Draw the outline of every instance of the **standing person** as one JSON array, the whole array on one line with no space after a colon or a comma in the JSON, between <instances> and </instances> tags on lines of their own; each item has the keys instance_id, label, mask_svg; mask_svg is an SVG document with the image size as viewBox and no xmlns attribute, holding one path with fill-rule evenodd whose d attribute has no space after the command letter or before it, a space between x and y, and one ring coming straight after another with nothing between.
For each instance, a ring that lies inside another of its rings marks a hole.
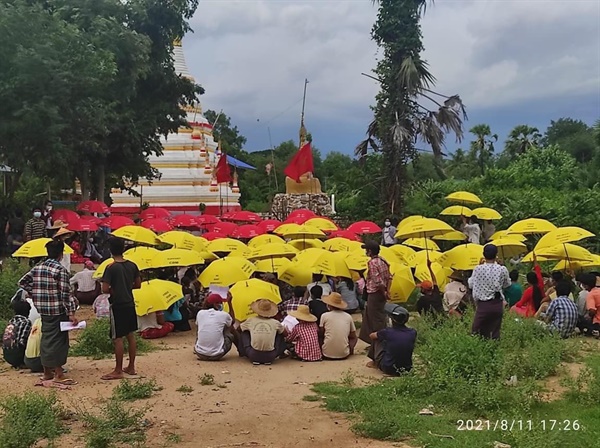
<instances>
[{"instance_id":1,"label":"standing person","mask_svg":"<svg viewBox=\"0 0 600 448\"><path fill-rule=\"evenodd\" d=\"M387 247L394 246L397 242L395 235L397 231L396 227L392 225L390 219L386 219L384 223L384 228L382 231L381 245Z\"/></svg>"},{"instance_id":2,"label":"standing person","mask_svg":"<svg viewBox=\"0 0 600 448\"><path fill-rule=\"evenodd\" d=\"M479 266L475 267L472 275L468 281L469 285L473 292L473 298L476 305L476 310L472 327L472 334L480 336L484 338L499 339L501 326L503 315L503 290L509 287L511 283L508 271L506 267L499 264L496 261L498 250L496 246L492 244L487 244L483 249L484 261Z\"/></svg>"},{"instance_id":3,"label":"standing person","mask_svg":"<svg viewBox=\"0 0 600 448\"><path fill-rule=\"evenodd\" d=\"M20 247L23 243L23 239L25 227L25 222L23 219L23 215L21 210L16 210L14 217L10 218L7 223L5 229L6 240L8 246L9 254L11 254Z\"/></svg>"},{"instance_id":4,"label":"standing person","mask_svg":"<svg viewBox=\"0 0 600 448\"><path fill-rule=\"evenodd\" d=\"M204 309L199 311L196 318L197 328L197 340L194 348L194 352L199 359L203 361L216 361L222 359L231 349L234 341L233 332L233 324L235 321L235 316L233 307L231 303L232 298L230 293L228 293L227 303L228 303L229 313L222 311L222 305L225 300L218 294L211 294L205 299Z\"/></svg>"},{"instance_id":5,"label":"standing person","mask_svg":"<svg viewBox=\"0 0 600 448\"><path fill-rule=\"evenodd\" d=\"M462 216L463 224L463 232L467 238L469 243L477 244L481 244L481 229L475 217L470 217Z\"/></svg>"},{"instance_id":6,"label":"standing person","mask_svg":"<svg viewBox=\"0 0 600 448\"><path fill-rule=\"evenodd\" d=\"M370 345L368 355L371 359L375 359L375 348L370 338L370 334L387 327L387 315L385 311L385 305L390 292L388 292L391 276L388 263L379 256L380 247L375 241L368 241L362 246L366 251L366 255L370 257L368 264L368 272L366 278L367 303L363 313L363 318L359 338Z\"/></svg>"},{"instance_id":7,"label":"standing person","mask_svg":"<svg viewBox=\"0 0 600 448\"><path fill-rule=\"evenodd\" d=\"M42 218L42 212L39 207L35 207L32 211L32 218L25 223L24 238L25 242L41 238L45 238L47 235L46 226L45 222Z\"/></svg>"},{"instance_id":8,"label":"standing person","mask_svg":"<svg viewBox=\"0 0 600 448\"><path fill-rule=\"evenodd\" d=\"M496 229L494 223L490 220L488 220L484 222L483 227L483 242L485 243L489 242L491 237L496 233Z\"/></svg>"},{"instance_id":9,"label":"standing person","mask_svg":"<svg viewBox=\"0 0 600 448\"><path fill-rule=\"evenodd\" d=\"M41 317L42 323L42 334L40 346L40 356L44 371L43 379L69 385L77 384L72 379L66 378L62 366L66 365L69 349L69 332L62 332L60 326L61 322L70 321L73 325L77 325L78 321L75 315L77 305L70 294L69 274L60 262L64 249L64 243L60 241L51 241L46 244L48 257L45 261L37 265L19 281L19 286L27 291Z\"/></svg>"},{"instance_id":10,"label":"standing person","mask_svg":"<svg viewBox=\"0 0 600 448\"><path fill-rule=\"evenodd\" d=\"M135 368L136 346L135 333L138 327L137 317L133 295L133 289L141 288L141 278L139 269L134 263L123 258L125 243L123 239L113 237L109 241L109 246L114 262L107 267L102 278L102 292L110 295L110 336L114 343L116 363L115 368L112 372L103 376L102 380L114 380L124 378L124 374L137 375ZM129 363L127 367L123 369L124 346L123 337L128 339Z\"/></svg>"},{"instance_id":11,"label":"standing person","mask_svg":"<svg viewBox=\"0 0 600 448\"><path fill-rule=\"evenodd\" d=\"M54 221L53 220L53 205L51 200L47 200L44 206L44 210L42 214L42 218L45 223L45 225L46 229L50 229L53 228Z\"/></svg>"}]
</instances>

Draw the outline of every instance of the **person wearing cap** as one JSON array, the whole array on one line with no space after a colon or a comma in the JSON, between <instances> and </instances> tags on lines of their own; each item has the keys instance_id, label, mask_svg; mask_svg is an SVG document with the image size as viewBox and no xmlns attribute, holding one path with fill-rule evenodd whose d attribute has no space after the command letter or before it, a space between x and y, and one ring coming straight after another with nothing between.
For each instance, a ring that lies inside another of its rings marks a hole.
<instances>
[{"instance_id":1,"label":"person wearing cap","mask_svg":"<svg viewBox=\"0 0 600 448\"><path fill-rule=\"evenodd\" d=\"M463 277L460 272L455 271L448 277L451 281L446 285L442 299L444 311L450 315L462 315L461 309L461 303L467 292L467 288L464 283Z\"/></svg>"},{"instance_id":2,"label":"person wearing cap","mask_svg":"<svg viewBox=\"0 0 600 448\"><path fill-rule=\"evenodd\" d=\"M387 327L387 315L384 308L389 294L389 286L391 279L389 264L379 256L380 247L375 241L368 241L362 246L369 258L368 265L368 272L365 279L367 296L367 302L363 314L362 325L360 331L360 339L366 343L371 344L367 355L373 359L375 349L371 343L370 334Z\"/></svg>"},{"instance_id":3,"label":"person wearing cap","mask_svg":"<svg viewBox=\"0 0 600 448\"><path fill-rule=\"evenodd\" d=\"M412 358L417 336L416 330L405 326L409 318L409 314L407 310L400 306L396 306L391 314L392 327L383 329L370 334L371 340L380 344L381 348L378 352L377 356L369 365L369 367L377 368L387 375L398 376L402 373L411 371L413 365Z\"/></svg>"},{"instance_id":4,"label":"person wearing cap","mask_svg":"<svg viewBox=\"0 0 600 448\"><path fill-rule=\"evenodd\" d=\"M100 293L101 285L93 277L95 270L94 263L88 260L84 264L84 269L73 276L70 281L71 286L74 288L74 294L79 303L88 305L93 303Z\"/></svg>"},{"instance_id":5,"label":"person wearing cap","mask_svg":"<svg viewBox=\"0 0 600 448\"><path fill-rule=\"evenodd\" d=\"M219 294L211 293L206 299L204 303L204 308L197 313L196 322L198 330L196 343L194 348L194 352L199 359L203 361L216 361L221 359L231 350L234 340L233 331L233 324L235 321L235 316L233 307L231 303L231 295L228 293L227 299L223 299ZM224 301L228 303L229 314L222 310Z\"/></svg>"},{"instance_id":6,"label":"person wearing cap","mask_svg":"<svg viewBox=\"0 0 600 448\"><path fill-rule=\"evenodd\" d=\"M283 336L284 332L284 326L278 321L272 318L278 314L278 308L276 304L266 299L259 299L251 304L251 309L258 316L249 318L241 324L239 338L236 339L238 351L241 357L247 357L254 365L258 365L262 364L269 365L278 357L284 354L286 347L285 341Z\"/></svg>"},{"instance_id":7,"label":"person wearing cap","mask_svg":"<svg viewBox=\"0 0 600 448\"><path fill-rule=\"evenodd\" d=\"M290 350L293 358L308 362L321 361L322 357L321 347L319 341L319 337L317 321L317 317L310 313L308 305L299 305L297 309L289 312L289 315L295 318L298 322L286 338L294 347Z\"/></svg>"},{"instance_id":8,"label":"person wearing cap","mask_svg":"<svg viewBox=\"0 0 600 448\"><path fill-rule=\"evenodd\" d=\"M356 328L351 315L345 312L347 305L340 294L335 292L321 299L328 307L329 311L322 315L320 321L321 333L323 337L323 343L322 347L323 357L328 360L340 360L345 359L352 355L357 342Z\"/></svg>"},{"instance_id":9,"label":"person wearing cap","mask_svg":"<svg viewBox=\"0 0 600 448\"><path fill-rule=\"evenodd\" d=\"M416 311L422 316L429 316L438 317L444 315L444 309L442 301L441 293L437 284L429 280L426 280L420 283L421 294L416 304Z\"/></svg>"},{"instance_id":10,"label":"person wearing cap","mask_svg":"<svg viewBox=\"0 0 600 448\"><path fill-rule=\"evenodd\" d=\"M499 339L503 315L504 301L503 291L510 286L511 282L507 268L497 263L496 261L498 250L496 246L492 244L487 244L483 251L484 259L480 265L476 266L468 282L473 294L473 299L476 305L476 310L472 326L472 334L480 336L484 338Z\"/></svg>"}]
</instances>

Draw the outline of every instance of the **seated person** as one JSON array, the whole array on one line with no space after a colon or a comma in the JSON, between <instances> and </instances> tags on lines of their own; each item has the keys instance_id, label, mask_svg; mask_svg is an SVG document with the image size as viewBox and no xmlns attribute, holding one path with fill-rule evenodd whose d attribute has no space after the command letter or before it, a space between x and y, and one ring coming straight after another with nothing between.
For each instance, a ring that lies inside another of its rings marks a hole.
<instances>
[{"instance_id":1,"label":"seated person","mask_svg":"<svg viewBox=\"0 0 600 448\"><path fill-rule=\"evenodd\" d=\"M308 362L317 361L321 361L322 355L319 339L317 320L316 316L312 315L307 305L300 305L297 310L290 311L289 315L295 318L298 322L293 328L286 338L288 342L292 343L291 350L293 358Z\"/></svg>"},{"instance_id":2,"label":"seated person","mask_svg":"<svg viewBox=\"0 0 600 448\"><path fill-rule=\"evenodd\" d=\"M452 281L447 284L443 296L443 305L444 311L451 315L462 315L460 308L464 297L467 292L467 289L463 282L463 277L460 272L453 272L449 277Z\"/></svg>"},{"instance_id":3,"label":"seated person","mask_svg":"<svg viewBox=\"0 0 600 448\"><path fill-rule=\"evenodd\" d=\"M429 316L439 316L444 314L444 309L440 290L436 284L429 280L425 280L420 285L421 291L421 295L416 304L416 309L421 316L431 315Z\"/></svg>"},{"instance_id":4,"label":"seated person","mask_svg":"<svg viewBox=\"0 0 600 448\"><path fill-rule=\"evenodd\" d=\"M11 299L11 303L17 301L23 300L30 304L31 309L28 317L32 325L36 320L40 318L40 315L37 310L31 298L29 297L27 292L23 288L19 288L15 294Z\"/></svg>"},{"instance_id":5,"label":"seated person","mask_svg":"<svg viewBox=\"0 0 600 448\"><path fill-rule=\"evenodd\" d=\"M281 302L278 306L279 311L284 318L289 312L297 310L299 306L304 305L308 305L308 300L303 297L306 291L305 287L297 286L293 288L292 298Z\"/></svg>"},{"instance_id":6,"label":"seated person","mask_svg":"<svg viewBox=\"0 0 600 448\"><path fill-rule=\"evenodd\" d=\"M40 317L33 324L27 343L24 361L26 367L31 370L32 373L39 373L43 372L43 366L42 366L40 353L41 349L41 334L42 322Z\"/></svg>"},{"instance_id":7,"label":"seated person","mask_svg":"<svg viewBox=\"0 0 600 448\"><path fill-rule=\"evenodd\" d=\"M174 331L179 332L191 331L191 327L189 323L189 315L185 302L185 298L183 297L177 301L169 307L169 309L164 311L164 319L168 322L173 324Z\"/></svg>"},{"instance_id":8,"label":"seated person","mask_svg":"<svg viewBox=\"0 0 600 448\"><path fill-rule=\"evenodd\" d=\"M392 324L392 328L386 328L370 334L370 339L376 343L375 358L368 366L378 368L386 374L390 375L397 376L412 369L412 357L415 345L417 334L416 330L405 326L409 318L408 310L398 305L392 312L391 316Z\"/></svg>"},{"instance_id":9,"label":"seated person","mask_svg":"<svg viewBox=\"0 0 600 448\"><path fill-rule=\"evenodd\" d=\"M356 293L355 289L355 285L352 279L343 277L337 277L335 280L336 291L339 292L347 306L346 313L353 314L358 311L359 307L359 302Z\"/></svg>"},{"instance_id":10,"label":"seated person","mask_svg":"<svg viewBox=\"0 0 600 448\"><path fill-rule=\"evenodd\" d=\"M552 331L556 331L563 338L568 338L574 331L578 321L578 312L577 305L568 297L571 293L571 286L569 282L562 280L554 285L557 297L551 301L545 313L541 313L541 317L548 323L548 328Z\"/></svg>"},{"instance_id":11,"label":"seated person","mask_svg":"<svg viewBox=\"0 0 600 448\"><path fill-rule=\"evenodd\" d=\"M320 332L324 339L322 347L323 357L329 360L340 360L345 359L354 353L354 349L357 342L356 328L351 315L345 312L347 306L339 293L333 293L322 298L322 302L326 304L329 310L321 316L320 323Z\"/></svg>"},{"instance_id":12,"label":"seated person","mask_svg":"<svg viewBox=\"0 0 600 448\"><path fill-rule=\"evenodd\" d=\"M311 313L317 317L317 323L320 323L320 319L322 315L328 311L327 305L322 301L323 294L323 290L321 286L317 285L311 288L309 292L310 294L310 299L308 303L309 308Z\"/></svg>"},{"instance_id":13,"label":"seated person","mask_svg":"<svg viewBox=\"0 0 600 448\"><path fill-rule=\"evenodd\" d=\"M140 332L140 336L144 339L155 339L165 337L174 330L174 323L165 321L163 312L152 312L144 316L138 316L138 331Z\"/></svg>"},{"instance_id":14,"label":"seated person","mask_svg":"<svg viewBox=\"0 0 600 448\"><path fill-rule=\"evenodd\" d=\"M587 300L586 302L588 291L582 286L581 281L582 277L587 274L579 274L577 277L577 281L581 290L578 295L577 304L579 317L577 327L578 333L585 334L590 331L591 323L592 322L587 310Z\"/></svg>"},{"instance_id":15,"label":"seated person","mask_svg":"<svg viewBox=\"0 0 600 448\"><path fill-rule=\"evenodd\" d=\"M70 283L74 288L74 294L80 304L84 304L88 305L92 304L101 291L100 283L93 278L95 272L94 264L90 261L86 261L84 264L84 268L82 271L78 272L71 278Z\"/></svg>"},{"instance_id":16,"label":"seated person","mask_svg":"<svg viewBox=\"0 0 600 448\"><path fill-rule=\"evenodd\" d=\"M110 294L100 294L94 301L92 305L93 310L97 318L110 318L110 304L109 302Z\"/></svg>"},{"instance_id":17,"label":"seated person","mask_svg":"<svg viewBox=\"0 0 600 448\"><path fill-rule=\"evenodd\" d=\"M325 296L331 294L332 290L331 285L327 282L325 277L321 274L314 273L312 277L313 281L307 285L305 294L305 298L309 298L310 293L311 289L315 286L320 286L322 289L322 295Z\"/></svg>"},{"instance_id":18,"label":"seated person","mask_svg":"<svg viewBox=\"0 0 600 448\"><path fill-rule=\"evenodd\" d=\"M255 365L263 364L270 365L278 357L284 354L286 347L284 337L283 339L284 328L281 323L272 318L279 312L276 304L266 299L259 299L251 304L252 311L257 314L257 317L252 317L242 323L240 327L241 332L237 341L237 345L238 351L241 357L246 357Z\"/></svg>"},{"instance_id":19,"label":"seated person","mask_svg":"<svg viewBox=\"0 0 600 448\"><path fill-rule=\"evenodd\" d=\"M513 307L517 303L521 300L523 293L523 288L519 281L519 270L512 270L509 275L511 281L511 285L507 288L504 291L505 300L509 309Z\"/></svg>"},{"instance_id":20,"label":"seated person","mask_svg":"<svg viewBox=\"0 0 600 448\"><path fill-rule=\"evenodd\" d=\"M588 333L595 337L600 337L600 287L598 286L600 277L599 277L591 273L583 275L581 281L582 285L588 292L586 299L586 307L588 315L592 321L591 322L588 328Z\"/></svg>"},{"instance_id":21,"label":"seated person","mask_svg":"<svg viewBox=\"0 0 600 448\"><path fill-rule=\"evenodd\" d=\"M14 317L10 319L4 331L2 342L4 360L14 368L18 369L24 366L25 350L32 326L28 316L30 312L30 307L29 303L23 300L11 302L14 313Z\"/></svg>"},{"instance_id":22,"label":"seated person","mask_svg":"<svg viewBox=\"0 0 600 448\"><path fill-rule=\"evenodd\" d=\"M198 312L196 320L197 326L197 340L194 348L194 352L200 360L207 361L217 361L224 357L231 349L234 338L232 333L235 316L231 302L231 296L229 293L227 301L229 306L229 313L222 311L222 305L224 300L219 294L210 294L205 301L204 309Z\"/></svg>"}]
</instances>

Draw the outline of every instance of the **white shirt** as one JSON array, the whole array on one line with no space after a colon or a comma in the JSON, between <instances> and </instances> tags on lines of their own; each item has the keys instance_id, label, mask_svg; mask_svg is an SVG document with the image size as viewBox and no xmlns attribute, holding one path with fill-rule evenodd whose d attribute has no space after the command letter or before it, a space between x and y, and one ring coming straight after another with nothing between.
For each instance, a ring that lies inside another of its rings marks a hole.
<instances>
[{"instance_id":1,"label":"white shirt","mask_svg":"<svg viewBox=\"0 0 600 448\"><path fill-rule=\"evenodd\" d=\"M506 267L495 263L487 263L475 267L472 275L468 281L470 287L473 291L473 299L476 301L486 301L494 299L495 293L499 292L504 299L503 290L509 287L511 284L508 271Z\"/></svg>"},{"instance_id":2,"label":"white shirt","mask_svg":"<svg viewBox=\"0 0 600 448\"><path fill-rule=\"evenodd\" d=\"M71 278L70 282L71 286L77 284L78 291L83 292L87 292L95 290L96 286L96 280L92 278L95 271L84 268L85 269L77 273Z\"/></svg>"},{"instance_id":3,"label":"white shirt","mask_svg":"<svg viewBox=\"0 0 600 448\"><path fill-rule=\"evenodd\" d=\"M391 245L396 244L395 233L396 235L397 230L395 227L390 225L390 226L385 227L382 231L382 244L387 245Z\"/></svg>"},{"instance_id":4,"label":"white shirt","mask_svg":"<svg viewBox=\"0 0 600 448\"><path fill-rule=\"evenodd\" d=\"M465 224L464 227L463 232L467 237L469 242L475 244L480 244L481 234L481 230L478 224L474 223L476 224Z\"/></svg>"},{"instance_id":5,"label":"white shirt","mask_svg":"<svg viewBox=\"0 0 600 448\"><path fill-rule=\"evenodd\" d=\"M137 317L138 325L138 331L141 332L148 329L155 328L159 329L163 327L159 324L158 324L156 316L156 312L152 312L146 315Z\"/></svg>"},{"instance_id":6,"label":"white shirt","mask_svg":"<svg viewBox=\"0 0 600 448\"><path fill-rule=\"evenodd\" d=\"M317 285L321 287L323 291L322 296L323 297L331 294L332 292L331 286L327 283L317 282L313 282L307 285L307 290L310 298L310 294L311 288Z\"/></svg>"},{"instance_id":7,"label":"white shirt","mask_svg":"<svg viewBox=\"0 0 600 448\"><path fill-rule=\"evenodd\" d=\"M71 271L71 254L66 254L65 252L62 257L60 262L63 267L67 270L70 275Z\"/></svg>"},{"instance_id":8,"label":"white shirt","mask_svg":"<svg viewBox=\"0 0 600 448\"><path fill-rule=\"evenodd\" d=\"M230 315L223 311L218 311L214 309L208 309L198 311L196 322L198 327L197 340L195 347L195 352L201 355L208 356L215 356L219 355L223 352L224 340L224 330L232 325L233 321Z\"/></svg>"},{"instance_id":9,"label":"white shirt","mask_svg":"<svg viewBox=\"0 0 600 448\"><path fill-rule=\"evenodd\" d=\"M443 306L446 312L447 311L456 309L462 300L467 291L466 287L460 282L454 280L446 285L443 297Z\"/></svg>"}]
</instances>

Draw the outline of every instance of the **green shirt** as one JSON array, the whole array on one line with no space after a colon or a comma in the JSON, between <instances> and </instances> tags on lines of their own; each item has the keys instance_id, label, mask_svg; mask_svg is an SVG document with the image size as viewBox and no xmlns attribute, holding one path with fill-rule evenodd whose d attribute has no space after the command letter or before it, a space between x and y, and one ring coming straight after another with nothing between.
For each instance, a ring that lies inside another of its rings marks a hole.
<instances>
[{"instance_id":1,"label":"green shirt","mask_svg":"<svg viewBox=\"0 0 600 448\"><path fill-rule=\"evenodd\" d=\"M504 295L509 307L511 307L517 303L521 298L523 294L523 288L521 284L513 282L508 288L504 290Z\"/></svg>"}]
</instances>

